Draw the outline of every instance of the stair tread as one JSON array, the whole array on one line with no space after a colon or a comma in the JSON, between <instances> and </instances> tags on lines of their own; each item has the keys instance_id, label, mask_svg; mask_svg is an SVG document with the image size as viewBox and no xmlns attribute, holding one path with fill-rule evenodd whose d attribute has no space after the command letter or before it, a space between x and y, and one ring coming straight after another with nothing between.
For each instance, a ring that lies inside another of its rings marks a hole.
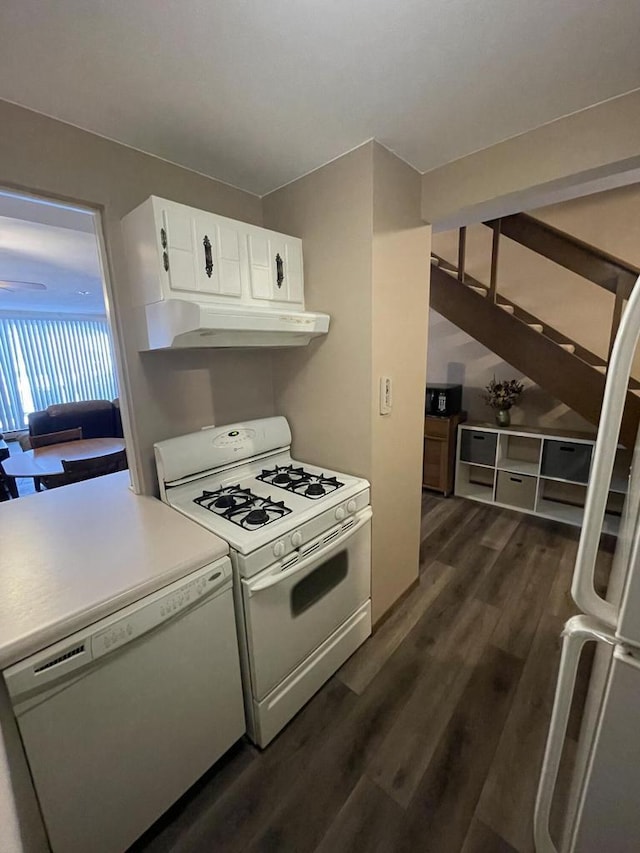
<instances>
[{"instance_id":1,"label":"stair tread","mask_svg":"<svg viewBox=\"0 0 640 853\"><path fill-rule=\"evenodd\" d=\"M630 377L628 391L637 395L640 395L640 384L637 379ZM605 376L607 369L607 365L589 365L594 369Z\"/></svg>"},{"instance_id":2,"label":"stair tread","mask_svg":"<svg viewBox=\"0 0 640 853\"><path fill-rule=\"evenodd\" d=\"M575 345L571 343L560 343L559 346L564 350L570 353L575 353Z\"/></svg>"},{"instance_id":3,"label":"stair tread","mask_svg":"<svg viewBox=\"0 0 640 853\"><path fill-rule=\"evenodd\" d=\"M510 314L514 314L515 309L513 305L511 305L504 303L498 303L498 307Z\"/></svg>"},{"instance_id":4,"label":"stair tread","mask_svg":"<svg viewBox=\"0 0 640 853\"><path fill-rule=\"evenodd\" d=\"M484 297L486 297L488 292L486 288L479 286L468 284L467 287L477 293Z\"/></svg>"},{"instance_id":5,"label":"stair tread","mask_svg":"<svg viewBox=\"0 0 640 853\"><path fill-rule=\"evenodd\" d=\"M534 323L528 323L529 328L540 333L543 331L543 326L542 324Z\"/></svg>"}]
</instances>

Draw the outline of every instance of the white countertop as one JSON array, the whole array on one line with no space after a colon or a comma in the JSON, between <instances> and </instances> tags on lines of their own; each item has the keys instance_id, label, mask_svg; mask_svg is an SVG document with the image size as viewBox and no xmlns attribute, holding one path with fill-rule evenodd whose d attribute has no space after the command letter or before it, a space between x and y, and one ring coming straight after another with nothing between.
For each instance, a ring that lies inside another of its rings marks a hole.
<instances>
[{"instance_id":1,"label":"white countertop","mask_svg":"<svg viewBox=\"0 0 640 853\"><path fill-rule=\"evenodd\" d=\"M0 670L139 599L228 553L227 543L154 498L134 495L129 488L129 475L126 471L0 504Z\"/></svg>"},{"instance_id":2,"label":"white countertop","mask_svg":"<svg viewBox=\"0 0 640 853\"><path fill-rule=\"evenodd\" d=\"M134 495L129 488L129 476L127 471L0 504L0 670L203 566L227 554L228 544L156 499ZM0 853L33 853L48 849L4 684L0 684Z\"/></svg>"}]
</instances>

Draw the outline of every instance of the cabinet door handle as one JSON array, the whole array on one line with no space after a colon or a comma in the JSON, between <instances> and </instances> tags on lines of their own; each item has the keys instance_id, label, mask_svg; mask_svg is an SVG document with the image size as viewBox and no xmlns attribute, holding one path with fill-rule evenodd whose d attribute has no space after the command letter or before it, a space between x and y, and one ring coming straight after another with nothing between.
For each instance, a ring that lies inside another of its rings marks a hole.
<instances>
[{"instance_id":1,"label":"cabinet door handle","mask_svg":"<svg viewBox=\"0 0 640 853\"><path fill-rule=\"evenodd\" d=\"M207 234L205 236L203 242L205 253L205 270L208 277L211 278L213 271L212 246Z\"/></svg>"},{"instance_id":2,"label":"cabinet door handle","mask_svg":"<svg viewBox=\"0 0 640 853\"><path fill-rule=\"evenodd\" d=\"M167 249L168 245L167 234L165 228L161 228L160 231L161 244L163 251L162 256L163 266L165 271L168 272L169 270L169 257Z\"/></svg>"},{"instance_id":3,"label":"cabinet door handle","mask_svg":"<svg viewBox=\"0 0 640 853\"><path fill-rule=\"evenodd\" d=\"M572 453L575 452L575 447L567 446L560 446L560 450L564 452L568 452Z\"/></svg>"},{"instance_id":4,"label":"cabinet door handle","mask_svg":"<svg viewBox=\"0 0 640 853\"><path fill-rule=\"evenodd\" d=\"M275 258L276 266L276 279L277 287L281 288L284 280L284 276L283 261L279 253L277 253Z\"/></svg>"}]
</instances>

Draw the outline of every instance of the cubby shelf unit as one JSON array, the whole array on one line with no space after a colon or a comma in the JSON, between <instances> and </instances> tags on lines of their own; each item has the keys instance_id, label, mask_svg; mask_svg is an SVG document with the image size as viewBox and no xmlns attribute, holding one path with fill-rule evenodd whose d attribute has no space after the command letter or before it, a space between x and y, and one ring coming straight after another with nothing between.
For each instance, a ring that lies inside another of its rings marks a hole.
<instances>
[{"instance_id":1,"label":"cubby shelf unit","mask_svg":"<svg viewBox=\"0 0 640 853\"><path fill-rule=\"evenodd\" d=\"M581 527L595 441L587 437L522 427L495 427L491 425L467 423L459 427L457 445L455 495ZM611 482L604 531L616 534L627 488L631 458L631 454L620 446Z\"/></svg>"}]
</instances>

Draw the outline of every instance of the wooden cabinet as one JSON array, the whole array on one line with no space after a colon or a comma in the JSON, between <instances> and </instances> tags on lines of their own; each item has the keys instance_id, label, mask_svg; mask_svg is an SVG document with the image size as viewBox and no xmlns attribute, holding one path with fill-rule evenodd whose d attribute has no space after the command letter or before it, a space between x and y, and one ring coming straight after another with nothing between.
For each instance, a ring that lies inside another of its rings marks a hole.
<instances>
[{"instance_id":1,"label":"wooden cabinet","mask_svg":"<svg viewBox=\"0 0 640 853\"><path fill-rule=\"evenodd\" d=\"M454 480L456 437L457 426L467 418L465 412L447 418L443 417L426 416L424 434L423 487L441 492L446 496L453 492Z\"/></svg>"}]
</instances>

